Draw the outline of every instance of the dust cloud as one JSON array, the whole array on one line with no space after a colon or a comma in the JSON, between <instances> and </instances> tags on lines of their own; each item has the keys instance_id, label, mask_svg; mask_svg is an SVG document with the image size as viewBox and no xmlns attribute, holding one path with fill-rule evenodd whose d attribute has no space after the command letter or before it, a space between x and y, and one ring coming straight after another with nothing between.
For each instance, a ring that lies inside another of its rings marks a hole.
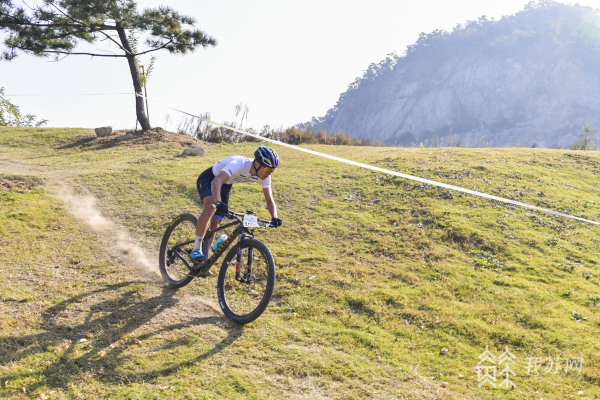
<instances>
[{"instance_id":1,"label":"dust cloud","mask_svg":"<svg viewBox=\"0 0 600 400\"><path fill-rule=\"evenodd\" d=\"M99 234L102 239L108 246L108 251L117 252L129 264L136 267L144 278L153 279L161 278L156 262L151 262L142 248L133 240L131 236L124 228L120 227L112 221L101 214L96 205L97 201L95 197L89 194L82 194L76 193L71 187L61 184L56 191L57 197L64 202L69 213L79 220L88 225L95 233Z\"/></svg>"}]
</instances>

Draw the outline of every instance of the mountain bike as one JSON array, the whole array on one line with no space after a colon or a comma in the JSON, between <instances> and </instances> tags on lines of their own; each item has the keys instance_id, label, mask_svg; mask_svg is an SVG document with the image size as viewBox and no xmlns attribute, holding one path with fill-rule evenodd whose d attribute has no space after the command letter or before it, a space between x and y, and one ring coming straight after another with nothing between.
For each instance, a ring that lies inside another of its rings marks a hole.
<instances>
[{"instance_id":1,"label":"mountain bike","mask_svg":"<svg viewBox=\"0 0 600 400\"><path fill-rule=\"evenodd\" d=\"M266 308L271 298L275 283L275 263L271 252L263 242L254 238L254 229L271 228L271 222L257 217L250 211L243 213L229 211L227 218L235 221L223 225L214 230L209 229L203 239L202 253L209 257L201 261L193 261L190 256L193 247L197 218L193 214L184 213L176 217L168 226L162 239L159 254L160 271L164 279L170 286L178 288L185 286L195 277L206 277L211 275L210 269L237 239L237 243L226 253L217 280L217 295L221 309L228 318L239 324L246 324L258 318ZM211 255L209 252L212 239L218 233L227 230L232 231L229 236Z\"/></svg>"}]
</instances>

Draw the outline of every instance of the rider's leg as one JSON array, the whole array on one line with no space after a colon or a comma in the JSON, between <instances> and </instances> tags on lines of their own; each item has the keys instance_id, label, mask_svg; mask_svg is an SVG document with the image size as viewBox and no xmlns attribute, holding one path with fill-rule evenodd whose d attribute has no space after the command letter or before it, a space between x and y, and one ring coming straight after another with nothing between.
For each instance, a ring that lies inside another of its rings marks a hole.
<instances>
[{"instance_id":1,"label":"rider's leg","mask_svg":"<svg viewBox=\"0 0 600 400\"><path fill-rule=\"evenodd\" d=\"M221 188L221 201L226 204L229 204L229 200L230 194L232 188L232 184L223 184ZM213 230L217 229L223 219L217 216L214 216L214 210L211 214L212 218L208 217L208 220L210 220L210 229ZM210 240L209 246L211 245L215 238L213 234ZM206 234L206 227L203 232L202 237ZM206 203L203 210L203 214L206 207ZM208 222L204 221L202 222L208 225ZM201 214L199 221L199 224L202 217ZM215 211L217 209L213 206ZM198 228L196 233L198 235ZM213 200L211 204L215 202ZM206 196L209 197L213 196Z\"/></svg>"},{"instance_id":2,"label":"rider's leg","mask_svg":"<svg viewBox=\"0 0 600 400\"><path fill-rule=\"evenodd\" d=\"M214 178L214 174L212 172L212 168L208 168L197 178L197 186L198 192L203 203L203 209L196 226L196 234L194 244L191 255L193 259L199 259L204 257L201 250L202 248L202 240L207 230L209 221L216 209L214 205L214 199L211 192L211 183Z\"/></svg>"},{"instance_id":3,"label":"rider's leg","mask_svg":"<svg viewBox=\"0 0 600 400\"><path fill-rule=\"evenodd\" d=\"M215 201L211 191L211 183L214 178L211 167L202 173L198 178L197 183L197 188L203 203L203 209L196 226L196 235L193 249L191 255L193 259L199 259L204 257L207 255L202 254L202 241L208 229L209 222L211 222L211 229L216 229L222 219L214 216L216 210ZM221 201L228 204L229 196L232 184L223 184L221 188Z\"/></svg>"},{"instance_id":4,"label":"rider's leg","mask_svg":"<svg viewBox=\"0 0 600 400\"><path fill-rule=\"evenodd\" d=\"M206 196L203 200L203 208L202 212L197 221L194 246L191 255L193 259L199 259L207 256L202 253L202 240L207 230L209 222L216 210L216 208L214 204L214 200L212 196Z\"/></svg>"},{"instance_id":5,"label":"rider's leg","mask_svg":"<svg viewBox=\"0 0 600 400\"><path fill-rule=\"evenodd\" d=\"M215 202L213 196L206 196L203 200L203 209L201 214L198 219L196 227L196 235L202 237L206 234L209 222L214 214L216 210ZM211 229L213 228L214 222L218 218L213 218L213 223L211 225Z\"/></svg>"}]
</instances>

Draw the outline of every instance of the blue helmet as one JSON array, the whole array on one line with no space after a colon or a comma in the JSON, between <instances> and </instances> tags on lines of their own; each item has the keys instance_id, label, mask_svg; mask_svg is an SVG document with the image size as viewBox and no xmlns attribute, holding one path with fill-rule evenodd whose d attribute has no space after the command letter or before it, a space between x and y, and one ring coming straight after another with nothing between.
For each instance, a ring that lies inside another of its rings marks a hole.
<instances>
[{"instance_id":1,"label":"blue helmet","mask_svg":"<svg viewBox=\"0 0 600 400\"><path fill-rule=\"evenodd\" d=\"M254 153L255 158L262 166L272 168L277 168L279 165L279 157L277 153L272 149L268 147L261 145Z\"/></svg>"}]
</instances>

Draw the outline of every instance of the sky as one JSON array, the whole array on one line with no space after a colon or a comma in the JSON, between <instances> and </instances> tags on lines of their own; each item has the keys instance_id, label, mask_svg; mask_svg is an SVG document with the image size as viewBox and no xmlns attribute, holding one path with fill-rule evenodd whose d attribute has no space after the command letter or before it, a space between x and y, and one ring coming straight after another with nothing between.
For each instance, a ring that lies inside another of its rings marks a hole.
<instances>
[{"instance_id":1,"label":"sky","mask_svg":"<svg viewBox=\"0 0 600 400\"><path fill-rule=\"evenodd\" d=\"M420 35L438 29L451 31L456 25L485 16L491 20L514 14L524 8L529 0L361 0L194 0L138 0L139 10L166 4L181 13L196 18L195 26L216 39L219 45L183 55L172 55L167 52L155 52L156 59L147 86L151 125L176 132L186 116L172 109L179 109L195 115L209 113L213 121L223 123L240 122L241 116L236 117L236 105L249 110L243 127L260 130L266 125L275 128L285 128L324 115L354 80L362 75L371 63L377 63L392 53L402 54ZM47 127L92 127L111 126L115 129L133 129L136 125L135 102L129 69L125 59L73 55L56 62L51 58L38 58L22 53L11 62L0 61L0 87L4 88L6 97L24 112L48 120ZM580 4L600 9L600 0L559 1L566 4ZM149 66L150 55L140 57L141 65ZM97 43L96 48L105 48L103 43Z\"/></svg>"}]
</instances>

